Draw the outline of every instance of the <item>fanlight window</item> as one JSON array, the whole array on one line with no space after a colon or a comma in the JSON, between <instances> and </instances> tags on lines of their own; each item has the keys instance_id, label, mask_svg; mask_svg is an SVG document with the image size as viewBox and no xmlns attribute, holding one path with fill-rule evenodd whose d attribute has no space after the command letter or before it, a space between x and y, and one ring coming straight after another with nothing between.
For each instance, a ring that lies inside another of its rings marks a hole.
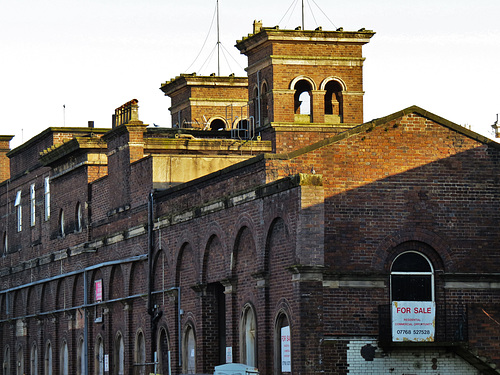
<instances>
[{"instance_id":1,"label":"fanlight window","mask_svg":"<svg viewBox=\"0 0 500 375\"><path fill-rule=\"evenodd\" d=\"M398 256L393 263L391 271L391 297L392 301L434 301L434 277L432 266L429 260L421 254L416 252L407 252Z\"/></svg>"}]
</instances>

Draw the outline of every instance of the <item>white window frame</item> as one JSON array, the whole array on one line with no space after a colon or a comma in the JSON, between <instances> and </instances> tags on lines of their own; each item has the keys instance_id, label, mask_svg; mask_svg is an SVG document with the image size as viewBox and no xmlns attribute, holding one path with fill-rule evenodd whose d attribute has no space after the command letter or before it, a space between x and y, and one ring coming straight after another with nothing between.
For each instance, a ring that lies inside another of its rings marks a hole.
<instances>
[{"instance_id":1,"label":"white window frame","mask_svg":"<svg viewBox=\"0 0 500 375\"><path fill-rule=\"evenodd\" d=\"M35 185L34 183L30 185L30 223L32 227L35 226L36 222L36 198Z\"/></svg>"},{"instance_id":2,"label":"white window frame","mask_svg":"<svg viewBox=\"0 0 500 375\"><path fill-rule=\"evenodd\" d=\"M44 182L44 193L45 213L45 221L49 220L50 218L50 177L45 177Z\"/></svg>"},{"instance_id":3,"label":"white window frame","mask_svg":"<svg viewBox=\"0 0 500 375\"><path fill-rule=\"evenodd\" d=\"M393 260L392 264L394 264L399 257L405 254L412 253L417 254L426 260L429 265L431 271L422 272L416 271L408 271L404 272L398 271L392 271L392 265L391 268L390 289L391 303L393 300L393 293L392 288L393 290L392 282L393 284L392 277L393 275L416 276L430 276L431 281L430 285L431 299L432 300L428 302L435 302L435 280L434 268L429 258L422 253L418 251L410 250L411 251L406 251L400 254Z\"/></svg>"},{"instance_id":4,"label":"white window frame","mask_svg":"<svg viewBox=\"0 0 500 375\"><path fill-rule=\"evenodd\" d=\"M64 210L62 209L60 210L59 223L60 237L64 238L66 233L65 232L65 225Z\"/></svg>"},{"instance_id":5,"label":"white window frame","mask_svg":"<svg viewBox=\"0 0 500 375\"><path fill-rule=\"evenodd\" d=\"M22 214L21 195L21 190L18 190L16 194L15 202L14 206L16 207L17 217L16 224L17 222L17 232L21 232L22 230Z\"/></svg>"}]
</instances>

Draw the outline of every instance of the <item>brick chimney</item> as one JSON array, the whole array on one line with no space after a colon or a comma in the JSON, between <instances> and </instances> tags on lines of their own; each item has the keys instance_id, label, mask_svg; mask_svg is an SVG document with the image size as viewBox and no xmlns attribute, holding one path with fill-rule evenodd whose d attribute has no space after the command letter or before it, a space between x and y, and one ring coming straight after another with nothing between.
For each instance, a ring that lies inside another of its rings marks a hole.
<instances>
[{"instance_id":1,"label":"brick chimney","mask_svg":"<svg viewBox=\"0 0 500 375\"><path fill-rule=\"evenodd\" d=\"M111 209L115 209L129 205L131 200L130 171L130 164L144 157L144 134L148 125L139 120L138 111L138 99L133 99L116 109L113 118L113 127L110 131L103 135L102 139L107 142L108 152L108 176L110 176L110 194L108 202Z\"/></svg>"},{"instance_id":2,"label":"brick chimney","mask_svg":"<svg viewBox=\"0 0 500 375\"><path fill-rule=\"evenodd\" d=\"M6 135L2 135L0 138L0 183L10 178L10 160L7 156L7 154L10 150L10 141L15 136Z\"/></svg>"}]
</instances>

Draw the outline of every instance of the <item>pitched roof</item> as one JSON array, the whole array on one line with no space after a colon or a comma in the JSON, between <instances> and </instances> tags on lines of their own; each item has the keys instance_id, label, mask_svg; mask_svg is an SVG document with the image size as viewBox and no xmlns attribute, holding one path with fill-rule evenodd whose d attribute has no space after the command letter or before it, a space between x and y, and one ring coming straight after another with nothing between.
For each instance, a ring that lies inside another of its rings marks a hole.
<instances>
[{"instance_id":1,"label":"pitched roof","mask_svg":"<svg viewBox=\"0 0 500 375\"><path fill-rule=\"evenodd\" d=\"M432 113L424 109L417 106L412 106L384 117L369 121L331 137L317 142L292 152L272 155L267 153L265 158L274 159L291 159L320 148L340 141L360 133L368 131L376 127L381 126L406 115L414 113L431 120L443 126L453 130L467 137L492 147L500 149L500 143L486 137L464 127Z\"/></svg>"}]
</instances>

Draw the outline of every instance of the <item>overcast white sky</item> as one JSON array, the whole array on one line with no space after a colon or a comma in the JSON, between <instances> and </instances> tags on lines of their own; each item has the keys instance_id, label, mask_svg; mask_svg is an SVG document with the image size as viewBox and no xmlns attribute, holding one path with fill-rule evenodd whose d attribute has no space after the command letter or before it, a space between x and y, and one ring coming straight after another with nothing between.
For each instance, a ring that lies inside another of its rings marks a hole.
<instances>
[{"instance_id":1,"label":"overcast white sky","mask_svg":"<svg viewBox=\"0 0 500 375\"><path fill-rule=\"evenodd\" d=\"M16 147L50 126L87 126L88 120L94 120L96 127L111 127L111 117L116 107L134 98L139 100L139 117L146 123L170 127L169 100L159 89L160 85L181 73L209 74L217 71L216 56L205 64L216 43L215 23L200 58L194 62L208 34L217 0L0 0L0 72L1 134L16 135L10 146ZM306 0L306 29L313 29L320 25L327 31L343 26L345 30L371 29L377 33L364 48L365 121L384 116L415 104L458 124L472 126L472 130L488 136L500 107L500 0L355 0L345 1L323 0ZM300 24L300 0L293 13L287 11L295 0L219 0L221 41L225 52L221 65L221 74L245 75L246 58L234 48L235 41L251 32L253 20L260 19L266 27L279 24L280 28L294 28Z\"/></svg>"}]
</instances>

